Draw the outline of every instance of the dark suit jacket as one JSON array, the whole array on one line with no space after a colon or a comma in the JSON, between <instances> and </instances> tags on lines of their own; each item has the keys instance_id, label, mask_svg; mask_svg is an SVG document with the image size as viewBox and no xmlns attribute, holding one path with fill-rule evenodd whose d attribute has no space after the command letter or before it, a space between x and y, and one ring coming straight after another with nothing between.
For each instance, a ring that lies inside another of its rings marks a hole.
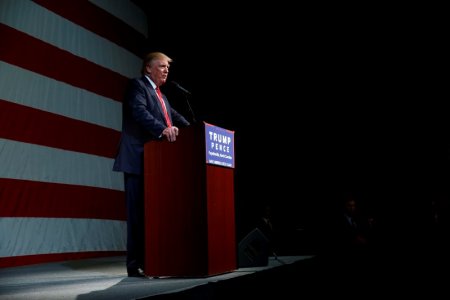
<instances>
[{"instance_id":1,"label":"dark suit jacket","mask_svg":"<svg viewBox=\"0 0 450 300\"><path fill-rule=\"evenodd\" d=\"M117 155L114 163L113 170L134 174L143 174L143 160L144 144L151 140L160 139L163 130L167 127L162 108L155 91L152 87L150 83L144 76L140 78L132 79L126 94L123 105L123 111L122 130L120 142ZM171 107L165 96L163 96L169 117L174 125L180 127L187 126L190 124L184 117Z\"/></svg>"}]
</instances>

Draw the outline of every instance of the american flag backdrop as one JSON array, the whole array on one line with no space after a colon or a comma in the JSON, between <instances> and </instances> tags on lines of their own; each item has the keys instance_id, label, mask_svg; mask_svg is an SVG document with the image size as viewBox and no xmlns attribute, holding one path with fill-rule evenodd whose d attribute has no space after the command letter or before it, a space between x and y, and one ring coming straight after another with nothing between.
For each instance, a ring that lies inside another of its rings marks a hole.
<instances>
[{"instance_id":1,"label":"american flag backdrop","mask_svg":"<svg viewBox=\"0 0 450 300\"><path fill-rule=\"evenodd\" d=\"M121 101L128 79L139 75L141 64L141 50L147 37L147 21L145 13L129 0L0 0L0 267L5 267L52 261L124 254L126 249L126 231L124 190L122 173L112 172L112 166L121 129Z\"/></svg>"}]
</instances>

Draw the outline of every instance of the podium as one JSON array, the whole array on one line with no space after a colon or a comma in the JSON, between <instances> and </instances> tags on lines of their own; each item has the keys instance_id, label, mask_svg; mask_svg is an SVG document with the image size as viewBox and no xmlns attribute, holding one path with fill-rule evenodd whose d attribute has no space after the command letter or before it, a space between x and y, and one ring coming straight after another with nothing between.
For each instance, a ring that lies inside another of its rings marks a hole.
<instances>
[{"instance_id":1,"label":"podium","mask_svg":"<svg viewBox=\"0 0 450 300\"><path fill-rule=\"evenodd\" d=\"M234 169L217 165L207 164L205 157L205 124L199 123L180 129L176 142L160 141L153 141L146 143L144 150L145 210L145 228L146 236L145 271L148 276L201 277L225 273L235 270L237 265L235 233L234 186Z\"/></svg>"}]
</instances>

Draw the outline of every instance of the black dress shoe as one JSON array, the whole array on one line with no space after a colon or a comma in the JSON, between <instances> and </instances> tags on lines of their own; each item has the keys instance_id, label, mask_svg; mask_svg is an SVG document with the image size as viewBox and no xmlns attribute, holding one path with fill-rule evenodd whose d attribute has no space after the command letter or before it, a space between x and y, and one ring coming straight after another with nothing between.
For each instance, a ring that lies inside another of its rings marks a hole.
<instances>
[{"instance_id":1,"label":"black dress shoe","mask_svg":"<svg viewBox=\"0 0 450 300\"><path fill-rule=\"evenodd\" d=\"M128 270L128 277L134 277L147 278L147 277L144 272L141 268L139 268L135 270Z\"/></svg>"}]
</instances>

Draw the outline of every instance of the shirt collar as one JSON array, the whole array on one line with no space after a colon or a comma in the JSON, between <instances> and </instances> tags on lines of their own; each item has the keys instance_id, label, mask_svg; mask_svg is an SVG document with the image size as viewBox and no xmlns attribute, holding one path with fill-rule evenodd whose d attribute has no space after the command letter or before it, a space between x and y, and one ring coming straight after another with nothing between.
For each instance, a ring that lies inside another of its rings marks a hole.
<instances>
[{"instance_id":1,"label":"shirt collar","mask_svg":"<svg viewBox=\"0 0 450 300\"><path fill-rule=\"evenodd\" d=\"M153 88L154 89L156 89L156 84L152 81L148 75L144 75L147 80L149 81Z\"/></svg>"}]
</instances>

